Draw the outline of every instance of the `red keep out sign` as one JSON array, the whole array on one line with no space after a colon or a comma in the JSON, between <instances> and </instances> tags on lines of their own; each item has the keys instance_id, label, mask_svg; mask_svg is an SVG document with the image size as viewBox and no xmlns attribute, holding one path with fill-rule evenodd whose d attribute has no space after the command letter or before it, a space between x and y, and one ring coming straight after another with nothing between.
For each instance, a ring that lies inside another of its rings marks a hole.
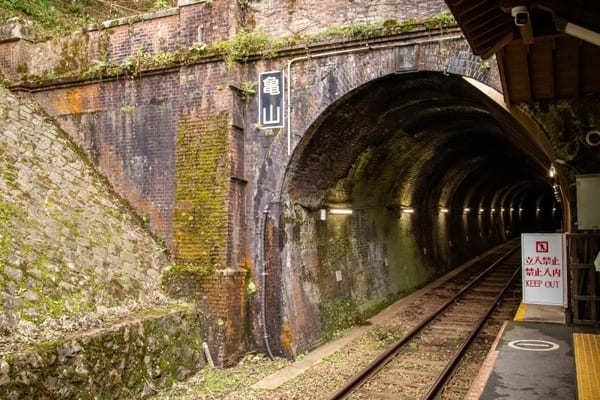
<instances>
[{"instance_id":1,"label":"red keep out sign","mask_svg":"<svg viewBox=\"0 0 600 400\"><path fill-rule=\"evenodd\" d=\"M521 240L522 248L522 268L523 302L527 304L538 304L566 306L566 288L564 282L565 273L564 258L565 251L563 234L522 234Z\"/></svg>"}]
</instances>

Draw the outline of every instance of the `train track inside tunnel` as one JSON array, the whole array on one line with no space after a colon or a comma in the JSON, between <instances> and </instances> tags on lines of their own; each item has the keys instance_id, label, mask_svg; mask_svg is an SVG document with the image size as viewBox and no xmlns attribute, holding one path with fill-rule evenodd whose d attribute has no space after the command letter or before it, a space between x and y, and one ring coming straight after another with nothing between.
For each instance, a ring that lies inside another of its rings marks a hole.
<instances>
[{"instance_id":1,"label":"train track inside tunnel","mask_svg":"<svg viewBox=\"0 0 600 400\"><path fill-rule=\"evenodd\" d=\"M503 321L512 318L512 314L520 302L520 290L519 279L520 265L519 244L512 242L481 259L459 273L436 291L432 292L429 298L434 307L424 307L424 312L417 323L398 341L351 378L331 396L329 400L353 399L462 399L468 390L473 378L477 373L481 362L468 359L469 354L476 353L478 358L485 354Z\"/></svg>"}]
</instances>

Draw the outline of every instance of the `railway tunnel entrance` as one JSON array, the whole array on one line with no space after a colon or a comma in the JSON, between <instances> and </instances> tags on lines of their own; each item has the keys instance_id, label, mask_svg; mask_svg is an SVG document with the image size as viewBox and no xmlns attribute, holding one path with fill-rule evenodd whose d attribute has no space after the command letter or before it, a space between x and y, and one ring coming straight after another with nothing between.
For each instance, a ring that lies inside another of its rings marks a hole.
<instances>
[{"instance_id":1,"label":"railway tunnel entrance","mask_svg":"<svg viewBox=\"0 0 600 400\"><path fill-rule=\"evenodd\" d=\"M478 254L523 232L552 231L560 228L562 217L561 205L555 196L547 172L549 161L524 129L498 105L460 76L433 72L388 75L370 82L350 92L328 107L307 131L298 145L287 168L281 197L278 251L268 258L267 272L272 282L267 287L267 326L275 353L296 355L366 319L387 305Z\"/></svg>"}]
</instances>

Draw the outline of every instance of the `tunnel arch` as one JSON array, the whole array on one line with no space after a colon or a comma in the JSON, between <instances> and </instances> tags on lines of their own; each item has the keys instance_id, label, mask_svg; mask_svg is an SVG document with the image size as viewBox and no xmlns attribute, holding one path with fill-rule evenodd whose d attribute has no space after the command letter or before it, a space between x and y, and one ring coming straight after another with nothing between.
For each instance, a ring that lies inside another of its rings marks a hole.
<instances>
[{"instance_id":1,"label":"tunnel arch","mask_svg":"<svg viewBox=\"0 0 600 400\"><path fill-rule=\"evenodd\" d=\"M274 345L280 353L297 354L356 320L367 317L382 306L479 253L520 233L542 225L539 218L528 216L530 205L548 208L548 201L540 201L553 193L546 174L547 157L521 126L502 108L458 75L424 71L404 74L391 74L371 81L345 94L325 109L302 136L287 166L280 190L280 257L267 268L280 268L281 289L267 296L280 307L279 321L267 323L279 338L286 338L286 332L294 332L292 345L289 338ZM353 211L352 215L334 215L331 211L339 208ZM516 214L500 210L516 207L529 209ZM556 229L556 223L545 223L544 229ZM321 217L321 210L328 210L324 221Z\"/></svg>"}]
</instances>

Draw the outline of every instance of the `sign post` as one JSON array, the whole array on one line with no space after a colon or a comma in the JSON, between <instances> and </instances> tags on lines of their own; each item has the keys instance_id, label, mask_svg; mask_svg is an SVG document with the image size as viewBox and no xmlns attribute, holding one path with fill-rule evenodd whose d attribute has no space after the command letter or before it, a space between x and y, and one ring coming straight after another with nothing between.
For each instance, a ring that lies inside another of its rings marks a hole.
<instances>
[{"instance_id":1,"label":"sign post","mask_svg":"<svg viewBox=\"0 0 600 400\"><path fill-rule=\"evenodd\" d=\"M565 246L564 235L559 233L551 234L522 234L521 238L522 252L522 269L523 303L530 304L555 305L566 307L566 269L564 260L565 252Z\"/></svg>"},{"instance_id":2,"label":"sign post","mask_svg":"<svg viewBox=\"0 0 600 400\"><path fill-rule=\"evenodd\" d=\"M282 128L284 124L284 78L283 71L272 71L259 74L258 96L259 106L259 124L261 128Z\"/></svg>"}]
</instances>

